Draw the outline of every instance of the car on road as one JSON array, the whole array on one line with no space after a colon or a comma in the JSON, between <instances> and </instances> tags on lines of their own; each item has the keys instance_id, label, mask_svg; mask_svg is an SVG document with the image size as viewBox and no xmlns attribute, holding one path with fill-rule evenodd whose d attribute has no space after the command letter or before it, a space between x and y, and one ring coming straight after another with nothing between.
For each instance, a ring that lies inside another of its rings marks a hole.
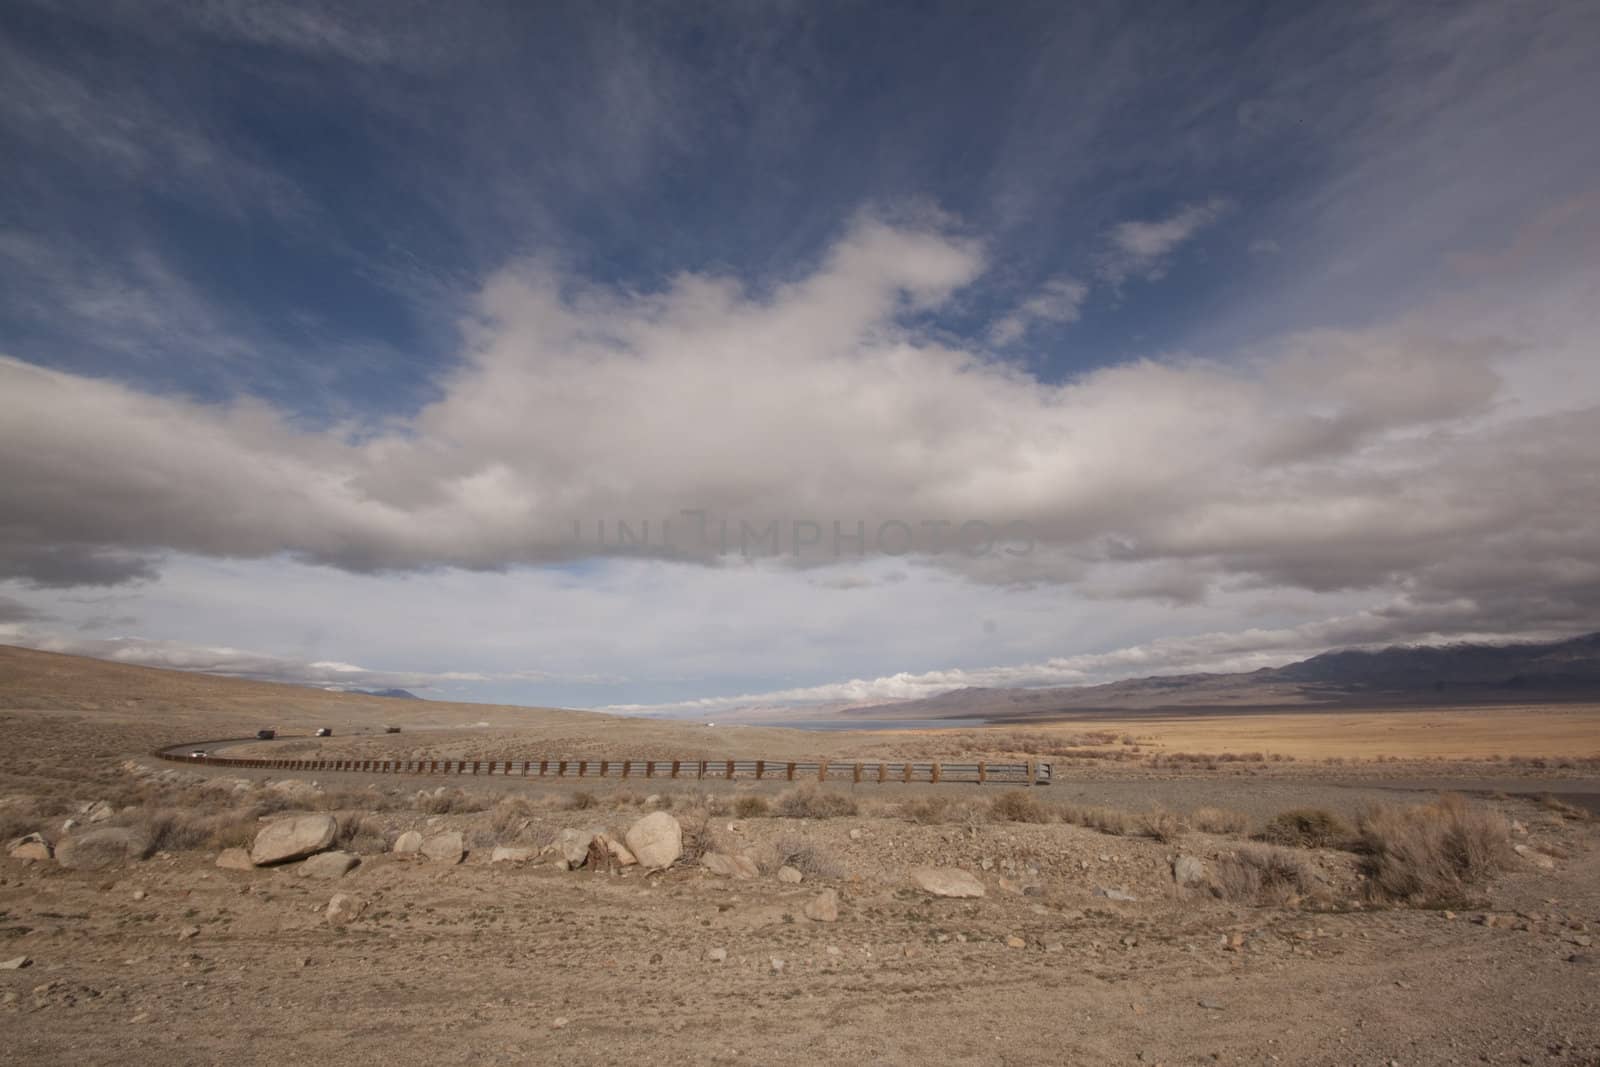
<instances>
[{"instance_id":1,"label":"car on road","mask_svg":"<svg viewBox=\"0 0 1600 1067\"><path fill-rule=\"evenodd\" d=\"M274 740L276 736L275 729L260 729L256 735L258 740Z\"/></svg>"},{"instance_id":2,"label":"car on road","mask_svg":"<svg viewBox=\"0 0 1600 1067\"><path fill-rule=\"evenodd\" d=\"M327 727L317 728L315 732L315 737L327 737L332 736L332 729Z\"/></svg>"},{"instance_id":3,"label":"car on road","mask_svg":"<svg viewBox=\"0 0 1600 1067\"><path fill-rule=\"evenodd\" d=\"M399 726L391 726L384 726L384 732L394 734L402 732Z\"/></svg>"},{"instance_id":4,"label":"car on road","mask_svg":"<svg viewBox=\"0 0 1600 1067\"><path fill-rule=\"evenodd\" d=\"M189 753L189 758L194 759L198 759L207 758L208 752L204 750L194 750Z\"/></svg>"}]
</instances>

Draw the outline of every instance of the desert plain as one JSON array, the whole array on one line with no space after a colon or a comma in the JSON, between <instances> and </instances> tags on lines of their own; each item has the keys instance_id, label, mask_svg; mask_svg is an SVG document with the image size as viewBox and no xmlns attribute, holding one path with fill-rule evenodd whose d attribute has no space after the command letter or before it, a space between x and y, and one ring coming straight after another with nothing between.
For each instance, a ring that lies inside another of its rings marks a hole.
<instances>
[{"instance_id":1,"label":"desert plain","mask_svg":"<svg viewBox=\"0 0 1600 1067\"><path fill-rule=\"evenodd\" d=\"M1600 708L1590 705L1148 713L987 727L823 732L634 719L580 712L400 700L171 672L6 648L0 649L0 834L0 1045L11 1063L245 1064L380 1057L392 1064L521 1062L784 1063L1471 1064L1600 1063L1600 868L1593 817L1600 797ZM151 755L178 744L233 757L320 759L1049 760L1049 786L383 775L187 765ZM665 864L640 861L648 832L670 822L673 857ZM293 829L322 835L276 863L263 847ZM267 727L276 740L222 744Z\"/></svg>"}]
</instances>

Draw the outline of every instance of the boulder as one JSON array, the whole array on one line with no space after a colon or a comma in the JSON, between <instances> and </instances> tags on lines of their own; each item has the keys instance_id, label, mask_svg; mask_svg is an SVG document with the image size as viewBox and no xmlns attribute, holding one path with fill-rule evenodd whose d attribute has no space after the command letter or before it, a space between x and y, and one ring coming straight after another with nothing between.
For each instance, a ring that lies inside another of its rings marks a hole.
<instances>
[{"instance_id":1,"label":"boulder","mask_svg":"<svg viewBox=\"0 0 1600 1067\"><path fill-rule=\"evenodd\" d=\"M714 875L744 880L753 879L759 876L759 867L749 856L742 854L707 853L700 861L702 866Z\"/></svg>"},{"instance_id":2,"label":"boulder","mask_svg":"<svg viewBox=\"0 0 1600 1067\"><path fill-rule=\"evenodd\" d=\"M236 870L254 870L255 865L248 850L241 848L226 848L219 854L215 864L218 868Z\"/></svg>"},{"instance_id":3,"label":"boulder","mask_svg":"<svg viewBox=\"0 0 1600 1067\"><path fill-rule=\"evenodd\" d=\"M536 857L535 849L523 847L497 846L491 851L490 864L507 863L522 864L530 861Z\"/></svg>"},{"instance_id":4,"label":"boulder","mask_svg":"<svg viewBox=\"0 0 1600 1067\"><path fill-rule=\"evenodd\" d=\"M1119 888L1097 887L1094 895L1117 902L1135 902L1139 899L1133 894Z\"/></svg>"},{"instance_id":5,"label":"boulder","mask_svg":"<svg viewBox=\"0 0 1600 1067\"><path fill-rule=\"evenodd\" d=\"M365 902L348 894L338 892L330 900L325 911L325 917L328 922L335 925L342 925L358 918L365 909Z\"/></svg>"},{"instance_id":6,"label":"boulder","mask_svg":"<svg viewBox=\"0 0 1600 1067\"><path fill-rule=\"evenodd\" d=\"M555 842L557 853L567 862L569 869L577 869L583 866L587 859L590 847L596 835L591 831L566 828L560 831Z\"/></svg>"},{"instance_id":7,"label":"boulder","mask_svg":"<svg viewBox=\"0 0 1600 1067\"><path fill-rule=\"evenodd\" d=\"M89 824L96 824L107 821L115 815L115 809L108 801L101 799L85 805L80 809L80 813Z\"/></svg>"},{"instance_id":8,"label":"boulder","mask_svg":"<svg viewBox=\"0 0 1600 1067\"><path fill-rule=\"evenodd\" d=\"M119 827L102 827L74 835L60 842L55 850L55 861L68 869L96 870L136 861L144 856L149 846L147 839L141 834L129 828Z\"/></svg>"},{"instance_id":9,"label":"boulder","mask_svg":"<svg viewBox=\"0 0 1600 1067\"><path fill-rule=\"evenodd\" d=\"M392 850L395 854L408 855L413 855L419 852L423 843L423 835L415 830L409 830L400 834L395 841Z\"/></svg>"},{"instance_id":10,"label":"boulder","mask_svg":"<svg viewBox=\"0 0 1600 1067\"><path fill-rule=\"evenodd\" d=\"M650 869L668 868L682 856L682 830L677 819L665 811L655 811L635 821L625 834L625 843L640 865Z\"/></svg>"},{"instance_id":11,"label":"boulder","mask_svg":"<svg viewBox=\"0 0 1600 1067\"><path fill-rule=\"evenodd\" d=\"M620 866L625 867L637 864L638 860L622 841L605 834L598 834L596 839L615 862Z\"/></svg>"},{"instance_id":12,"label":"boulder","mask_svg":"<svg viewBox=\"0 0 1600 1067\"><path fill-rule=\"evenodd\" d=\"M776 874L779 881L789 884L798 884L803 881L803 873L794 867L789 865L783 865Z\"/></svg>"},{"instance_id":13,"label":"boulder","mask_svg":"<svg viewBox=\"0 0 1600 1067\"><path fill-rule=\"evenodd\" d=\"M1556 869L1556 864L1553 858L1523 844L1517 844L1512 847L1516 854L1524 860L1541 870L1550 871Z\"/></svg>"},{"instance_id":14,"label":"boulder","mask_svg":"<svg viewBox=\"0 0 1600 1067\"><path fill-rule=\"evenodd\" d=\"M463 836L459 831L448 831L428 836L424 840L420 848L421 855L430 861L452 865L460 863L466 854Z\"/></svg>"},{"instance_id":15,"label":"boulder","mask_svg":"<svg viewBox=\"0 0 1600 1067\"><path fill-rule=\"evenodd\" d=\"M311 877L331 880L341 878L360 864L360 858L353 853L341 851L332 851L311 856L300 865L298 872L302 877Z\"/></svg>"},{"instance_id":16,"label":"boulder","mask_svg":"<svg viewBox=\"0 0 1600 1067\"><path fill-rule=\"evenodd\" d=\"M835 922L839 919L838 897L836 891L832 889L826 889L807 902L804 908L804 913L807 919L820 922Z\"/></svg>"},{"instance_id":17,"label":"boulder","mask_svg":"<svg viewBox=\"0 0 1600 1067\"><path fill-rule=\"evenodd\" d=\"M970 898L983 897L986 892L981 882L970 873L957 868L941 867L919 867L911 870L910 877L919 888L933 896L959 898Z\"/></svg>"},{"instance_id":18,"label":"boulder","mask_svg":"<svg viewBox=\"0 0 1600 1067\"><path fill-rule=\"evenodd\" d=\"M30 833L11 842L8 848L8 855L13 859L28 861L47 861L53 858L54 853L49 843L39 833Z\"/></svg>"},{"instance_id":19,"label":"boulder","mask_svg":"<svg viewBox=\"0 0 1600 1067\"><path fill-rule=\"evenodd\" d=\"M296 860L325 850L331 846L337 834L337 822L333 816L325 814L310 814L280 819L268 824L259 831L251 849L251 859L258 866L262 866Z\"/></svg>"},{"instance_id":20,"label":"boulder","mask_svg":"<svg viewBox=\"0 0 1600 1067\"><path fill-rule=\"evenodd\" d=\"M1173 866L1173 874L1174 880L1178 885L1186 887L1204 885L1208 880L1206 867L1203 861L1193 856L1187 855L1178 855L1174 861Z\"/></svg>"}]
</instances>

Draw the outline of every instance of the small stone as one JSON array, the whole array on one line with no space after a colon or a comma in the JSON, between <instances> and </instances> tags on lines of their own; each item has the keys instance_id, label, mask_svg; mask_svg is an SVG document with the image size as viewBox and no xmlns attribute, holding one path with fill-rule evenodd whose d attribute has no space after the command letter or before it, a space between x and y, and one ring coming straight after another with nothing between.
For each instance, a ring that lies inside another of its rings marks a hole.
<instances>
[{"instance_id":1,"label":"small stone","mask_svg":"<svg viewBox=\"0 0 1600 1067\"><path fill-rule=\"evenodd\" d=\"M188 926L181 929L178 934L179 941L191 940L198 936L201 932L199 927L195 926Z\"/></svg>"},{"instance_id":2,"label":"small stone","mask_svg":"<svg viewBox=\"0 0 1600 1067\"><path fill-rule=\"evenodd\" d=\"M786 969L786 961L778 957L771 957L770 962L771 973L775 975L780 974Z\"/></svg>"},{"instance_id":3,"label":"small stone","mask_svg":"<svg viewBox=\"0 0 1600 1067\"><path fill-rule=\"evenodd\" d=\"M348 894L336 892L325 908L325 917L328 922L337 925L342 925L358 918L365 909L365 902Z\"/></svg>"},{"instance_id":4,"label":"small stone","mask_svg":"<svg viewBox=\"0 0 1600 1067\"><path fill-rule=\"evenodd\" d=\"M331 880L343 877L361 863L359 857L352 853L341 851L323 853L310 857L301 864L298 871L301 877L311 877Z\"/></svg>"},{"instance_id":5,"label":"small stone","mask_svg":"<svg viewBox=\"0 0 1600 1067\"><path fill-rule=\"evenodd\" d=\"M141 889L135 889L131 894L131 899L136 902L145 900L147 896L146 890Z\"/></svg>"},{"instance_id":6,"label":"small stone","mask_svg":"<svg viewBox=\"0 0 1600 1067\"><path fill-rule=\"evenodd\" d=\"M854 828L849 831L849 838L853 841L860 841L863 836L863 832L858 828Z\"/></svg>"},{"instance_id":7,"label":"small stone","mask_svg":"<svg viewBox=\"0 0 1600 1067\"><path fill-rule=\"evenodd\" d=\"M569 1025L570 1021L567 1017L559 1016L552 1020L551 1025L552 1029L561 1029Z\"/></svg>"},{"instance_id":8,"label":"small stone","mask_svg":"<svg viewBox=\"0 0 1600 1067\"><path fill-rule=\"evenodd\" d=\"M783 865L777 873L778 881L790 884L799 884L803 879L803 873L796 868L788 865Z\"/></svg>"},{"instance_id":9,"label":"small stone","mask_svg":"<svg viewBox=\"0 0 1600 1067\"><path fill-rule=\"evenodd\" d=\"M8 849L8 855L13 859L32 862L48 861L54 857L53 850L47 841L38 833L31 833L12 841Z\"/></svg>"},{"instance_id":10,"label":"small stone","mask_svg":"<svg viewBox=\"0 0 1600 1067\"><path fill-rule=\"evenodd\" d=\"M1179 886L1189 887L1203 885L1207 880L1207 874L1205 864L1197 858L1189 855L1179 855L1173 862L1173 874L1174 880Z\"/></svg>"},{"instance_id":11,"label":"small stone","mask_svg":"<svg viewBox=\"0 0 1600 1067\"><path fill-rule=\"evenodd\" d=\"M0 970L20 970L31 966L33 962L30 956L23 955L0 962Z\"/></svg>"},{"instance_id":12,"label":"small stone","mask_svg":"<svg viewBox=\"0 0 1600 1067\"><path fill-rule=\"evenodd\" d=\"M490 864L510 863L519 865L531 861L536 854L534 849L525 847L497 846L491 851Z\"/></svg>"},{"instance_id":13,"label":"small stone","mask_svg":"<svg viewBox=\"0 0 1600 1067\"><path fill-rule=\"evenodd\" d=\"M839 919L838 897L836 891L831 888L823 891L807 902L804 908L804 914L808 919L819 922L835 922Z\"/></svg>"},{"instance_id":14,"label":"small stone","mask_svg":"<svg viewBox=\"0 0 1600 1067\"><path fill-rule=\"evenodd\" d=\"M707 961L720 964L726 962L728 955L727 949L720 947L715 947L708 950L706 954Z\"/></svg>"},{"instance_id":15,"label":"small stone","mask_svg":"<svg viewBox=\"0 0 1600 1067\"><path fill-rule=\"evenodd\" d=\"M593 832L564 827L559 833L555 845L558 854L567 861L570 869L578 869L586 863L591 845L595 836Z\"/></svg>"},{"instance_id":16,"label":"small stone","mask_svg":"<svg viewBox=\"0 0 1600 1067\"><path fill-rule=\"evenodd\" d=\"M974 875L957 868L918 867L910 870L910 877L919 888L933 896L957 898L976 898L985 896L984 887Z\"/></svg>"},{"instance_id":17,"label":"small stone","mask_svg":"<svg viewBox=\"0 0 1600 1067\"><path fill-rule=\"evenodd\" d=\"M1110 900L1120 902L1135 902L1139 899L1134 895L1119 888L1096 887L1095 895Z\"/></svg>"},{"instance_id":18,"label":"small stone","mask_svg":"<svg viewBox=\"0 0 1600 1067\"><path fill-rule=\"evenodd\" d=\"M714 875L742 880L754 879L759 876L759 868L753 859L742 853L732 855L721 853L707 853L700 861L702 866Z\"/></svg>"},{"instance_id":19,"label":"small stone","mask_svg":"<svg viewBox=\"0 0 1600 1067\"><path fill-rule=\"evenodd\" d=\"M413 855L419 853L423 842L423 836L419 831L409 830L400 834L394 843L392 850L395 854L404 855Z\"/></svg>"},{"instance_id":20,"label":"small stone","mask_svg":"<svg viewBox=\"0 0 1600 1067\"><path fill-rule=\"evenodd\" d=\"M220 853L215 863L216 867L224 869L241 870L254 870L255 866L248 851L242 848L226 848Z\"/></svg>"},{"instance_id":21,"label":"small stone","mask_svg":"<svg viewBox=\"0 0 1600 1067\"><path fill-rule=\"evenodd\" d=\"M1022 949L1026 947L1026 941L1019 936L1011 935L1006 938L1005 943L1008 948L1017 949Z\"/></svg>"},{"instance_id":22,"label":"small stone","mask_svg":"<svg viewBox=\"0 0 1600 1067\"><path fill-rule=\"evenodd\" d=\"M1216 1011L1224 1010L1222 1005L1217 1001L1203 998L1197 1001L1199 1007L1205 1010Z\"/></svg>"}]
</instances>

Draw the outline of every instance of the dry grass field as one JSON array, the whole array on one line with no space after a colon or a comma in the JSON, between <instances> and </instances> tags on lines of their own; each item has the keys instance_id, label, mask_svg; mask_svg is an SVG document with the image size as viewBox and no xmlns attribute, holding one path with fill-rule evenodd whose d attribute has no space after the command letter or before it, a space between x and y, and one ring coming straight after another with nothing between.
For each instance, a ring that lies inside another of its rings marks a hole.
<instances>
[{"instance_id":1,"label":"dry grass field","mask_svg":"<svg viewBox=\"0 0 1600 1067\"><path fill-rule=\"evenodd\" d=\"M0 648L0 835L0 1044L15 1063L250 1064L380 1055L393 1064L520 1062L811 1063L822 1057L888 1063L1600 1063L1600 851L1585 801L1598 793L1592 708L1213 716L917 732L827 733L650 722L581 713L390 700L178 674ZM173 765L145 757L156 746L250 734L263 725L302 735L327 724L337 735L238 745L226 754L724 757L864 759L1036 755L1060 764L1055 785L1028 790L944 785L576 781L285 774ZM626 862L644 819L673 821L682 853L660 870ZM243 850L300 827L326 830L309 859L257 866ZM945 896L923 867L963 880L982 896Z\"/></svg>"}]
</instances>

